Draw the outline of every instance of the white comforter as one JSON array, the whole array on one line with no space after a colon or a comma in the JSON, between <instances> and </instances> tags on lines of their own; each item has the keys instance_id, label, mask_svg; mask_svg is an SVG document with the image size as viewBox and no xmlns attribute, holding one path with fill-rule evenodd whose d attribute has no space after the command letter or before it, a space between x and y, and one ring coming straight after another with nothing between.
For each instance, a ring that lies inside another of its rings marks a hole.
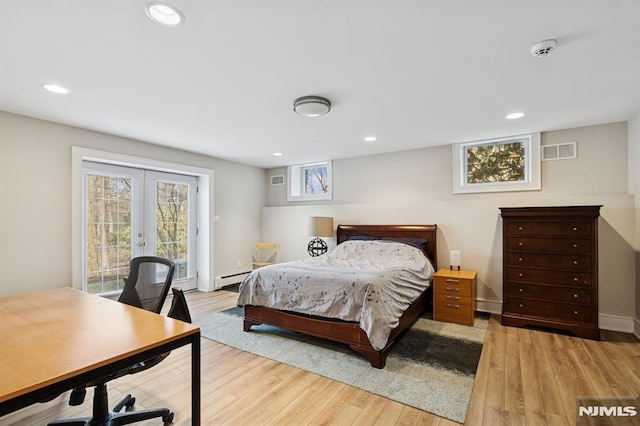
<instances>
[{"instance_id":1,"label":"white comforter","mask_svg":"<svg viewBox=\"0 0 640 426\"><path fill-rule=\"evenodd\" d=\"M399 318L410 305L430 284L434 269L431 263L419 249L402 243L375 241L346 241L327 254L313 258L267 266L255 270L241 283L238 301L238 306L253 305L357 322L367 335L374 349L380 350L385 347L390 333L399 323Z\"/></svg>"}]
</instances>

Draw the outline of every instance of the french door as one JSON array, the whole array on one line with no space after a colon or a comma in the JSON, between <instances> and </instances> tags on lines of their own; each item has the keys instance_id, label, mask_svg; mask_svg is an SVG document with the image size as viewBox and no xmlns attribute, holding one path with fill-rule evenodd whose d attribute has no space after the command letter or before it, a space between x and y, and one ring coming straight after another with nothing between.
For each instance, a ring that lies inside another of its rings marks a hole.
<instances>
[{"instance_id":1,"label":"french door","mask_svg":"<svg viewBox=\"0 0 640 426\"><path fill-rule=\"evenodd\" d=\"M98 294L113 294L122 290L124 283L123 278L128 276L130 259L137 256L150 255L168 258L174 261L176 268L173 283L186 290L196 288L197 268L197 177L89 162L85 161L83 165L83 247L83 290Z\"/></svg>"}]
</instances>

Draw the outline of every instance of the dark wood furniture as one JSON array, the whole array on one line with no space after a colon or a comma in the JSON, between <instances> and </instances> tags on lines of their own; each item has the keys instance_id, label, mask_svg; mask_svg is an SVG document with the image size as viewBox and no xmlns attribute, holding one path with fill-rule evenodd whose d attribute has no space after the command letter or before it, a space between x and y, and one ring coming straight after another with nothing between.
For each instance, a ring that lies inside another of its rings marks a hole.
<instances>
[{"instance_id":1,"label":"dark wood furniture","mask_svg":"<svg viewBox=\"0 0 640 426\"><path fill-rule=\"evenodd\" d=\"M600 206L570 206L556 207L500 208L503 220L503 296L502 325L521 326L529 325L562 329L580 337L599 340L600 336L598 325L598 219Z\"/></svg>"},{"instance_id":2,"label":"dark wood furniture","mask_svg":"<svg viewBox=\"0 0 640 426\"><path fill-rule=\"evenodd\" d=\"M433 290L433 320L450 322L473 326L475 317L477 290L477 272L474 270L452 270L448 268L442 268L434 275Z\"/></svg>"},{"instance_id":3,"label":"dark wood furniture","mask_svg":"<svg viewBox=\"0 0 640 426\"><path fill-rule=\"evenodd\" d=\"M249 331L251 326L265 323L302 333L346 344L355 351L364 355L374 368L384 368L388 352L400 335L415 322L430 301L430 291L425 291L407 310L400 319L400 324L392 332L385 348L378 351L373 348L365 332L360 328L358 323L305 315L258 306L250 305L244 305L244 331ZM425 252L436 268L436 225L339 225L337 229L337 244L347 241L348 234L358 234L378 238L390 237L411 238L423 238L428 240Z\"/></svg>"}]
</instances>

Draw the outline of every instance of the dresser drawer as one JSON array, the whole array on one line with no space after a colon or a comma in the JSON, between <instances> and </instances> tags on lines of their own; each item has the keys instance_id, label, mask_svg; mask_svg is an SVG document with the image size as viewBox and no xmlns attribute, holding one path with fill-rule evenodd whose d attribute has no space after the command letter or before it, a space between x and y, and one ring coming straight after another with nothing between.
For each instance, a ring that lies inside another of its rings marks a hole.
<instances>
[{"instance_id":1,"label":"dresser drawer","mask_svg":"<svg viewBox=\"0 0 640 426\"><path fill-rule=\"evenodd\" d=\"M546 300L556 302L563 302L575 304L581 304L590 305L592 302L592 291L589 289L585 289L561 287L553 287L534 284L522 284L509 282L506 286L506 295L510 297L523 298L530 298Z\"/></svg>"},{"instance_id":2,"label":"dresser drawer","mask_svg":"<svg viewBox=\"0 0 640 426\"><path fill-rule=\"evenodd\" d=\"M566 319L580 321L589 321L593 320L593 307L589 306L555 303L547 301L539 301L516 298L510 298L506 300L506 312L517 314Z\"/></svg>"},{"instance_id":3,"label":"dresser drawer","mask_svg":"<svg viewBox=\"0 0 640 426\"><path fill-rule=\"evenodd\" d=\"M511 222L506 225L506 230L507 236L536 236L585 237L589 238L592 237L592 226L591 222Z\"/></svg>"},{"instance_id":4,"label":"dresser drawer","mask_svg":"<svg viewBox=\"0 0 640 426\"><path fill-rule=\"evenodd\" d=\"M506 261L508 266L528 267L535 268L562 269L574 271L593 271L593 259L591 256L579 255L560 255L542 254L520 253L510 252L506 254Z\"/></svg>"},{"instance_id":5,"label":"dresser drawer","mask_svg":"<svg viewBox=\"0 0 640 426\"><path fill-rule=\"evenodd\" d=\"M512 251L520 251L573 254L589 254L592 250L592 240L588 239L564 238L546 238L508 237L506 243L507 250Z\"/></svg>"},{"instance_id":6,"label":"dresser drawer","mask_svg":"<svg viewBox=\"0 0 640 426\"><path fill-rule=\"evenodd\" d=\"M591 273L583 272L576 272L552 270L531 269L515 267L508 267L506 277L509 282L523 282L573 286L585 288L590 288L592 285L592 278Z\"/></svg>"},{"instance_id":7,"label":"dresser drawer","mask_svg":"<svg viewBox=\"0 0 640 426\"><path fill-rule=\"evenodd\" d=\"M437 277L436 275L434 282L434 294L446 294L470 297L472 294L472 280L460 278L453 278Z\"/></svg>"}]
</instances>

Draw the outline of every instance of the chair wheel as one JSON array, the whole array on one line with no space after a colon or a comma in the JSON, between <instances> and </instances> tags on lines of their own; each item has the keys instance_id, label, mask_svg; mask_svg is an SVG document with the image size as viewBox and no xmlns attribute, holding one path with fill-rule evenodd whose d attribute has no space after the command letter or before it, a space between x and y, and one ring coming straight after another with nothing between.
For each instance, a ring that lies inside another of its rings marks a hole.
<instances>
[{"instance_id":1,"label":"chair wheel","mask_svg":"<svg viewBox=\"0 0 640 426\"><path fill-rule=\"evenodd\" d=\"M163 418L163 421L165 425L168 425L173 423L174 416L174 412L170 412L167 416Z\"/></svg>"},{"instance_id":2,"label":"chair wheel","mask_svg":"<svg viewBox=\"0 0 640 426\"><path fill-rule=\"evenodd\" d=\"M136 399L135 397L131 397L127 403L124 405L128 408L132 408L135 405Z\"/></svg>"}]
</instances>

